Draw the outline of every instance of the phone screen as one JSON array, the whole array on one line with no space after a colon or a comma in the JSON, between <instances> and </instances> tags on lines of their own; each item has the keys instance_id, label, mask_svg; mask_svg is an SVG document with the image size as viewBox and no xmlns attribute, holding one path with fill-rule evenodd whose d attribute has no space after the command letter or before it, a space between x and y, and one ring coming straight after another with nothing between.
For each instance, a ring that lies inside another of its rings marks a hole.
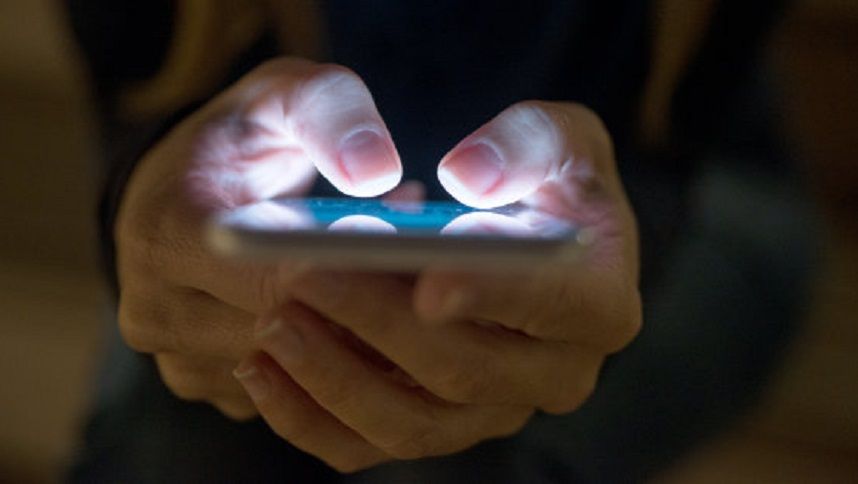
<instances>
[{"instance_id":1,"label":"phone screen","mask_svg":"<svg viewBox=\"0 0 858 484\"><path fill-rule=\"evenodd\" d=\"M568 239L576 235L575 225L556 217L518 204L489 210L479 210L455 202L439 201L414 202L387 201L375 199L331 198L302 198L297 199L276 199L241 208L228 214L222 222L234 228L266 232L291 232L296 235L328 233L328 236L424 238L505 238L555 240Z\"/></svg>"},{"instance_id":2,"label":"phone screen","mask_svg":"<svg viewBox=\"0 0 858 484\"><path fill-rule=\"evenodd\" d=\"M490 210L479 210L454 202L435 201L423 202L407 202L345 198L292 198L270 200L238 208L220 215L209 226L208 239L212 249L225 256L261 260L302 260L339 267L391 270L411 270L438 264L489 270L509 270L514 266L531 267L535 264L551 264L571 260L587 242L586 230L579 230L568 221L522 205L513 205Z\"/></svg>"}]
</instances>

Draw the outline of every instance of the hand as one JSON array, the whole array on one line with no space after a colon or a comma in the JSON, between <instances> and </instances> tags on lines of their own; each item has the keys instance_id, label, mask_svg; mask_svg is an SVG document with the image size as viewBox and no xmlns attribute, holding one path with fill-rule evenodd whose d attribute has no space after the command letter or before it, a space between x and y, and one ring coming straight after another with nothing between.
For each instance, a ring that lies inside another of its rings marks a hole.
<instances>
[{"instance_id":1,"label":"hand","mask_svg":"<svg viewBox=\"0 0 858 484\"><path fill-rule=\"evenodd\" d=\"M483 440L516 432L537 409L552 413L571 412L591 394L605 356L624 347L636 334L641 324L636 227L617 174L609 137L596 115L574 104L529 102L513 106L461 142L439 164L439 178L452 195L471 206L491 207L519 200L592 230L593 242L581 258L565 266L535 267L526 273L474 273L448 268L431 268L411 280L396 275L313 271L296 276L291 301L261 323L255 335L262 352L245 359L235 372L272 428L283 438L343 471L353 471L390 459L409 459L456 452Z\"/></svg>"},{"instance_id":2,"label":"hand","mask_svg":"<svg viewBox=\"0 0 858 484\"><path fill-rule=\"evenodd\" d=\"M253 325L261 313L281 303L288 295L288 281L293 270L288 265L266 266L225 261L209 252L202 238L205 221L216 212L280 194L303 194L318 171L344 193L357 196L377 195L397 185L402 172L398 154L365 86L355 74L343 68L284 58L267 64L251 73L175 128L140 161L122 202L115 231L120 288L119 313L120 328L127 343L136 350L153 354L166 385L181 398L210 402L228 416L241 419L255 415L256 409L231 374L239 360L253 352Z\"/></svg>"}]
</instances>

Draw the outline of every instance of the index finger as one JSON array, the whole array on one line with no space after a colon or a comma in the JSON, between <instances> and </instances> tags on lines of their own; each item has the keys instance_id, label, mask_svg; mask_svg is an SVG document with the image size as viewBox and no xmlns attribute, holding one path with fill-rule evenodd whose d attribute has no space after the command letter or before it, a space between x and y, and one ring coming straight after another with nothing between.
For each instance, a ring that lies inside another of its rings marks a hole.
<instances>
[{"instance_id":1,"label":"index finger","mask_svg":"<svg viewBox=\"0 0 858 484\"><path fill-rule=\"evenodd\" d=\"M626 345L637 333L641 324L640 301L635 282L627 279L615 271L607 270L600 274L573 267L542 267L529 272L507 273L469 272L439 269L427 270L419 277L414 294L416 311L426 320L450 323L463 319L473 319L496 323L538 339L577 343L582 346L609 352L617 351Z\"/></svg>"},{"instance_id":2,"label":"index finger","mask_svg":"<svg viewBox=\"0 0 858 484\"><path fill-rule=\"evenodd\" d=\"M298 59L280 59L266 64L247 76L226 92L222 100L228 110L237 115L233 119L257 128L257 135L275 137L284 143L296 146L337 189L348 195L365 197L378 195L395 187L399 183L402 171L400 160L390 135L364 82L352 71L342 66L330 64L318 64Z\"/></svg>"},{"instance_id":3,"label":"index finger","mask_svg":"<svg viewBox=\"0 0 858 484\"><path fill-rule=\"evenodd\" d=\"M198 288L247 311L259 314L275 301L270 293L280 292L289 269L221 259L210 250L203 238L206 222L216 213L307 186L307 172L315 167L339 189L348 195L365 196L377 195L397 185L401 174L401 165L393 143L365 85L353 72L338 66L316 64L296 59L279 59L259 67L186 120L151 151L137 169L124 200L116 228L120 264L124 269L141 270L174 285Z\"/></svg>"}]
</instances>

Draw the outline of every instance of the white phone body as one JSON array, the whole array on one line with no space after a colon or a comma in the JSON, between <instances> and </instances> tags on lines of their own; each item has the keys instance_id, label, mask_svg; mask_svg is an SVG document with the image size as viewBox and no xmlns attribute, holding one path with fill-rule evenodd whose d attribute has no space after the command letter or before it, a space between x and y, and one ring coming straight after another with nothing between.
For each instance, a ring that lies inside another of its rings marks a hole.
<instances>
[{"instance_id":1,"label":"white phone body","mask_svg":"<svg viewBox=\"0 0 858 484\"><path fill-rule=\"evenodd\" d=\"M374 199L328 198L298 198L269 200L221 214L212 220L208 229L208 241L216 252L227 257L272 262L285 260L310 262L317 265L351 268L405 271L437 266L473 269L507 269L568 262L578 254L586 244L586 232L554 216L518 205L489 210L478 210L453 202L391 202Z\"/></svg>"}]
</instances>

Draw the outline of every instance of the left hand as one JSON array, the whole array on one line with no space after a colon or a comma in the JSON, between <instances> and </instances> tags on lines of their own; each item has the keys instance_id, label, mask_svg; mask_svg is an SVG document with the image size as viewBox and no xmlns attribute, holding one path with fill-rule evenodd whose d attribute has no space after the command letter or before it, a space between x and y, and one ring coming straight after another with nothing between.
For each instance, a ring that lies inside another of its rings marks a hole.
<instances>
[{"instance_id":1,"label":"left hand","mask_svg":"<svg viewBox=\"0 0 858 484\"><path fill-rule=\"evenodd\" d=\"M392 459L410 459L456 452L481 441L517 432L537 409L556 414L574 411L592 392L605 357L629 344L641 326L636 226L616 170L610 138L597 116L585 108L570 103L527 102L514 105L461 142L439 164L439 177L451 195L471 206L490 207L521 201L589 228L595 239L580 258L565 266L537 267L526 273L479 273L443 268L427 269L411 280L392 274L310 271L297 279L291 291L295 300L260 322L256 335L261 352L243 361L235 373L265 419L280 436L342 471L353 471Z\"/></svg>"}]
</instances>

